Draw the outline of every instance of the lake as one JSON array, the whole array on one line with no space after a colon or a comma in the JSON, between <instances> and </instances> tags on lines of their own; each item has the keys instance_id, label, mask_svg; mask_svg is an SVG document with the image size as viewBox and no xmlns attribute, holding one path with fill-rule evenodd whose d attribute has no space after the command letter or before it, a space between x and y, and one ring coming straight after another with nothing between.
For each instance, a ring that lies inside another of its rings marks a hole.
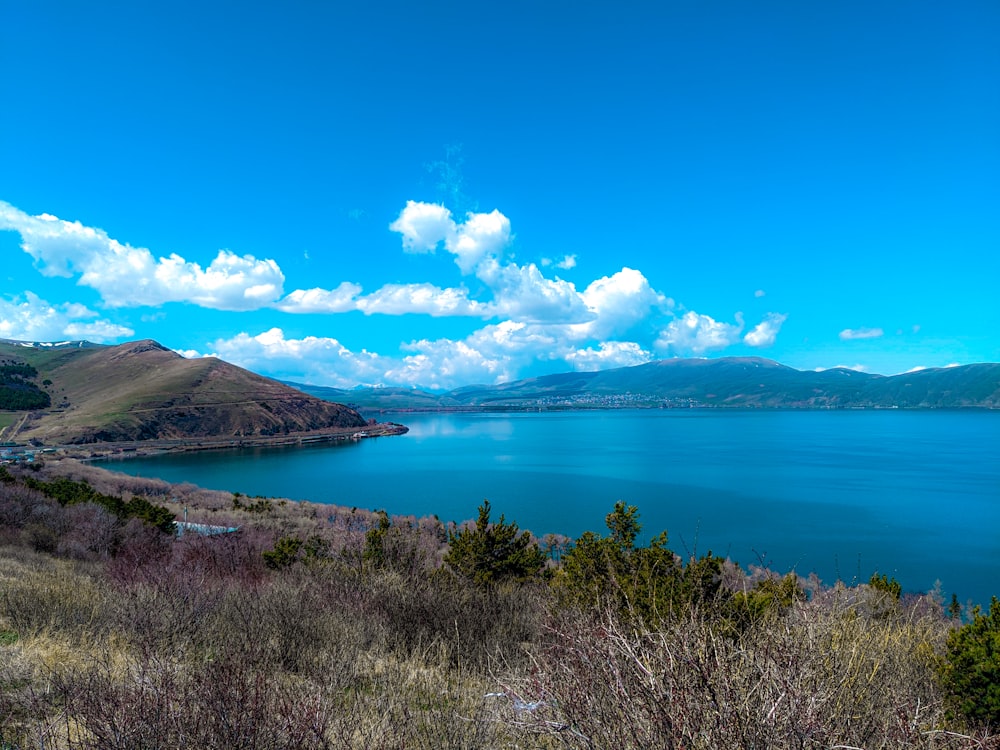
<instances>
[{"instance_id":1,"label":"lake","mask_svg":"<svg viewBox=\"0 0 1000 750\"><path fill-rule=\"evenodd\" d=\"M645 539L667 529L670 547L680 554L714 552L746 565L763 562L780 571L816 572L824 582L867 580L875 570L897 578L907 591L928 591L940 580L945 596L985 603L1000 590L1000 411L732 411L696 410L626 410L519 413L382 415L410 426L408 435L321 446L194 453L113 462L109 468L132 474L244 493L387 510L391 514L436 515L445 521L475 518L477 505L487 497L499 514L540 536L552 532L575 537L586 530L605 532L604 518L618 499L639 506Z\"/></svg>"}]
</instances>

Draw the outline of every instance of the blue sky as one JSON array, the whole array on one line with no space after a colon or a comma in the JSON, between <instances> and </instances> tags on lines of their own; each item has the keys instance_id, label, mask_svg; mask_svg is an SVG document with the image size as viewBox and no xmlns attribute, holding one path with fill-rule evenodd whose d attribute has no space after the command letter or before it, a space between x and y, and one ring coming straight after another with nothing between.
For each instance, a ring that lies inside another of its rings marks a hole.
<instances>
[{"instance_id":1,"label":"blue sky","mask_svg":"<svg viewBox=\"0 0 1000 750\"><path fill-rule=\"evenodd\" d=\"M87 339L105 344L149 337L190 356L212 354L267 375L325 385L383 384L446 388L568 370L607 368L669 357L765 356L801 369L847 366L885 374L1000 358L1000 5L994 2L678 2L644 3L566 2L174 3L163 5L12 0L0 10L3 111L0 122L0 337L29 340Z\"/></svg>"}]
</instances>

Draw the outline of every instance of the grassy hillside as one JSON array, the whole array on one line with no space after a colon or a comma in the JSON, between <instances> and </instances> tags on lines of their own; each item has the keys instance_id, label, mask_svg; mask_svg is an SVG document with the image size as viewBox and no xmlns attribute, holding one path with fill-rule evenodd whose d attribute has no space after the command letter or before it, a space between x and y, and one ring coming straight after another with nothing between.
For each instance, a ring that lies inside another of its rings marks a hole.
<instances>
[{"instance_id":1,"label":"grassy hillside","mask_svg":"<svg viewBox=\"0 0 1000 750\"><path fill-rule=\"evenodd\" d=\"M31 413L28 419L7 429L6 439L12 439L13 427L17 427L17 440L36 439L48 444L147 440L222 436L243 437L276 435L330 429L357 429L366 423L354 410L312 397L287 386L216 359L186 359L152 341L139 341L118 346L35 348L0 343L0 356L35 367L52 401L52 409Z\"/></svg>"}]
</instances>

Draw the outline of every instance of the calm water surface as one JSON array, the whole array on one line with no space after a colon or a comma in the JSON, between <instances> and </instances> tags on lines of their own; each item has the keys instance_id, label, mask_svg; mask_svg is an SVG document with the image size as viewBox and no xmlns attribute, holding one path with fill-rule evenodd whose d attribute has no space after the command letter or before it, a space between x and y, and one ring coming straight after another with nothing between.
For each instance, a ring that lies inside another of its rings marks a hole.
<instances>
[{"instance_id":1,"label":"calm water surface","mask_svg":"<svg viewBox=\"0 0 1000 750\"><path fill-rule=\"evenodd\" d=\"M317 447L199 453L115 462L112 467L128 473L255 495L277 496L386 510L392 514L437 515L445 521L474 518L477 505L487 497L496 511L540 536L552 531L575 537L586 530L604 532L603 518L618 499L639 506L646 538L666 528L674 551L727 555L745 566L763 560L776 569L815 572L825 581L866 579L876 570L897 577L908 591L927 591L940 579L945 594L987 603L992 594L1000 595L1000 412L986 412L625 410L585 412L472 414L409 414L390 417L411 427L408 435Z\"/></svg>"}]
</instances>

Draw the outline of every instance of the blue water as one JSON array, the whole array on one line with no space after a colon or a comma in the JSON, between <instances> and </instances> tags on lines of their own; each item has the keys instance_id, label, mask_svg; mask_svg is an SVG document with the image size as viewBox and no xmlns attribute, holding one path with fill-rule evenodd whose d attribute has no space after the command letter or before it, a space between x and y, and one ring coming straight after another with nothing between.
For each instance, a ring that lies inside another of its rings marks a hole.
<instances>
[{"instance_id":1,"label":"blue water","mask_svg":"<svg viewBox=\"0 0 1000 750\"><path fill-rule=\"evenodd\" d=\"M446 521L473 518L478 504L487 497L495 510L540 536L551 531L575 537L586 530L604 532L604 517L619 499L638 506L646 537L667 529L671 548L682 554L712 551L747 565L765 562L775 569L817 573L825 582L867 580L875 570L897 578L907 591L928 591L940 580L944 594L985 603L1000 590L1000 412L624 410L547 413L409 414L393 417L411 427L408 435L315 447L182 454L117 462L112 467L125 472L243 493L385 509L392 514L435 515Z\"/></svg>"}]
</instances>

